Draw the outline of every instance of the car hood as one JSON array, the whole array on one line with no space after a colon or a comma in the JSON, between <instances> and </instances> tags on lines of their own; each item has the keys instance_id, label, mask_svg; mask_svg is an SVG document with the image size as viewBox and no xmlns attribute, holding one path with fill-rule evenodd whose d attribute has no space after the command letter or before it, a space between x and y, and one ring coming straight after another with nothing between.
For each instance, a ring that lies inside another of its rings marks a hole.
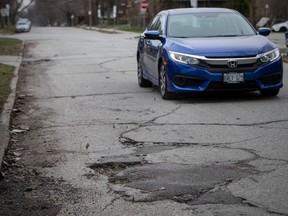
<instances>
[{"instance_id":1,"label":"car hood","mask_svg":"<svg viewBox=\"0 0 288 216\"><path fill-rule=\"evenodd\" d=\"M187 54L204 56L209 57L236 57L253 56L270 51L276 48L277 46L265 37L260 35L256 35L252 36L231 37L203 38L168 38L166 44L168 50Z\"/></svg>"}]
</instances>

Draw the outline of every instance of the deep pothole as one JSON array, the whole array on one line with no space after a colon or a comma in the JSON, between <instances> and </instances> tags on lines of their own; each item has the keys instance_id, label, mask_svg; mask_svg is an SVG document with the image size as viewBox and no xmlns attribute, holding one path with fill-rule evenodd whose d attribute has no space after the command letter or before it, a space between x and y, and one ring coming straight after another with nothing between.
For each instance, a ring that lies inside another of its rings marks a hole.
<instances>
[{"instance_id":1,"label":"deep pothole","mask_svg":"<svg viewBox=\"0 0 288 216\"><path fill-rule=\"evenodd\" d=\"M190 205L209 204L242 204L242 198L236 197L226 188L232 182L260 173L254 167L243 163L199 165L193 165L170 163L157 163L153 164L145 162L145 155L124 155L126 156L101 158L103 160L89 166L99 174L108 176L109 182L113 191L119 193L128 200L136 202L148 202L169 199L181 203L185 203Z\"/></svg>"},{"instance_id":2,"label":"deep pothole","mask_svg":"<svg viewBox=\"0 0 288 216\"><path fill-rule=\"evenodd\" d=\"M226 184L258 173L253 167L246 165L233 164L225 165L191 165L175 164L161 163L159 164L147 164L137 167L130 167L117 173L116 175L110 176L109 182L120 184L128 189L133 188L140 190L147 195L142 201L153 201L165 199L170 199L181 202L190 203L226 203L231 200L232 194L226 191ZM234 199L238 202L240 202L240 199ZM209 196L205 197L206 196L209 192Z\"/></svg>"},{"instance_id":3,"label":"deep pothole","mask_svg":"<svg viewBox=\"0 0 288 216\"><path fill-rule=\"evenodd\" d=\"M108 180L111 188L114 192L118 193L127 200L135 202L150 202L168 199L177 202L191 205L212 204L221 204L226 205L239 204L243 205L243 199L240 197L235 197L227 187L230 184L244 178L259 174L255 167L248 164L249 161L255 158L255 155L242 150L237 150L199 146L175 145L170 145L162 143L157 145L150 143L129 143L137 146L134 154L111 157L103 157L96 163L89 166L99 174L108 176Z\"/></svg>"}]
</instances>

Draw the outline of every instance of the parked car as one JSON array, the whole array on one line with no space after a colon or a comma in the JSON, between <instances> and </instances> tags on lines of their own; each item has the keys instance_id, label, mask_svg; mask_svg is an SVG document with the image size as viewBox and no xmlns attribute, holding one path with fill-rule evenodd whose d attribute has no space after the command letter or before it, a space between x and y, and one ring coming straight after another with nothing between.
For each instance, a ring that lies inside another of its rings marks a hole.
<instances>
[{"instance_id":1,"label":"parked car","mask_svg":"<svg viewBox=\"0 0 288 216\"><path fill-rule=\"evenodd\" d=\"M284 32L288 31L288 21L280 23L277 24L275 24L270 28L274 31L277 32Z\"/></svg>"},{"instance_id":2,"label":"parked car","mask_svg":"<svg viewBox=\"0 0 288 216\"><path fill-rule=\"evenodd\" d=\"M157 14L142 34L139 39L137 51L138 75L138 83L140 87L148 87L154 85L159 86L160 92L163 99L170 99L174 97L175 93L213 91L259 91L264 96L276 96L283 84L283 69L282 58L276 45L267 39L271 31L269 28L260 28L258 33L253 27L239 12L230 9L212 8L191 8L189 9L180 9L166 10Z\"/></svg>"},{"instance_id":3,"label":"parked car","mask_svg":"<svg viewBox=\"0 0 288 216\"><path fill-rule=\"evenodd\" d=\"M29 32L31 28L31 21L29 19L25 18L20 18L16 23L16 32Z\"/></svg>"}]
</instances>

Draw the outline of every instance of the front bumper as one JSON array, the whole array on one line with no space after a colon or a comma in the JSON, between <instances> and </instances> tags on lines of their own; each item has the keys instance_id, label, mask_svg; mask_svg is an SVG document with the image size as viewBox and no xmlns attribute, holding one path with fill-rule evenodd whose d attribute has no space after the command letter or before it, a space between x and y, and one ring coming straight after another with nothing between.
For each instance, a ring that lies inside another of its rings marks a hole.
<instances>
[{"instance_id":1,"label":"front bumper","mask_svg":"<svg viewBox=\"0 0 288 216\"><path fill-rule=\"evenodd\" d=\"M29 29L25 28L18 28L17 27L16 32L28 32Z\"/></svg>"},{"instance_id":2,"label":"front bumper","mask_svg":"<svg viewBox=\"0 0 288 216\"><path fill-rule=\"evenodd\" d=\"M168 77L168 90L172 92L180 92L223 91L227 91L231 90L238 91L253 91L271 89L280 89L283 85L283 68L282 59L281 57L276 60L272 62L260 65L256 67L239 68L234 69L222 68L217 69L213 68L202 68L197 66L193 66L187 65L173 61L174 60L169 60L166 66ZM244 73L244 81L239 83L233 83L229 84L223 82L223 73L236 72Z\"/></svg>"}]
</instances>

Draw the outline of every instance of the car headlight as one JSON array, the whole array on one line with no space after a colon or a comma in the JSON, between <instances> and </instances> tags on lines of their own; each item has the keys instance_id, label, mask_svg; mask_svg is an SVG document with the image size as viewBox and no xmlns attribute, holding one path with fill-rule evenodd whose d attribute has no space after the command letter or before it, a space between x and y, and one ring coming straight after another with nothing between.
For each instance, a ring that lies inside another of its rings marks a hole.
<instances>
[{"instance_id":1,"label":"car headlight","mask_svg":"<svg viewBox=\"0 0 288 216\"><path fill-rule=\"evenodd\" d=\"M275 49L275 50L267 52L261 55L260 58L261 62L265 63L273 61L279 57L280 56L280 52L279 49Z\"/></svg>"},{"instance_id":2,"label":"car headlight","mask_svg":"<svg viewBox=\"0 0 288 216\"><path fill-rule=\"evenodd\" d=\"M170 51L171 52L169 52L172 59L178 62L179 62L190 65L195 65L199 64L200 61L194 56L186 54L179 53Z\"/></svg>"}]
</instances>

